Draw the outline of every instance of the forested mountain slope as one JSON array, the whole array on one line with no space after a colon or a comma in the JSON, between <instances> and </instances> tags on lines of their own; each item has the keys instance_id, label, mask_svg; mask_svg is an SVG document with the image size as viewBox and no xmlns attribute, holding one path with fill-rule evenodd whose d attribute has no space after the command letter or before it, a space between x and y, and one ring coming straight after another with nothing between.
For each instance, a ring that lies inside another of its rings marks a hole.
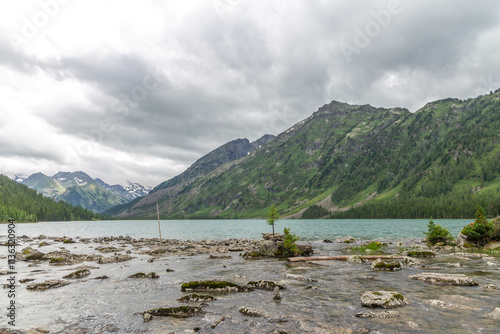
<instances>
[{"instance_id":1,"label":"forested mountain slope","mask_svg":"<svg viewBox=\"0 0 500 334\"><path fill-rule=\"evenodd\" d=\"M415 113L399 108L376 108L369 105L356 106L334 101L322 107L310 117L298 123L253 153L225 164L187 184L177 183L175 187L159 189L117 215L124 217L154 217L157 201L160 205L161 215L166 218L202 218L213 217L228 218L263 217L271 204L276 203L282 215L295 214L298 218L305 208L321 206L326 210L312 210L324 216L327 211L338 217L366 218L473 217L476 203L481 203L489 215L496 215L500 207L500 91L468 100L446 99L430 103Z\"/></svg>"}]
</instances>

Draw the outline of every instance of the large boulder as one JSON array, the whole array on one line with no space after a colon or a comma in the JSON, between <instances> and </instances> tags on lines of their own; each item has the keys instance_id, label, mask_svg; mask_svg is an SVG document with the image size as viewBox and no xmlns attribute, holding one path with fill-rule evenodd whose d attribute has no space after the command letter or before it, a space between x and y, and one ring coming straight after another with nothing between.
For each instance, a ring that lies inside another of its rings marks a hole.
<instances>
[{"instance_id":1,"label":"large boulder","mask_svg":"<svg viewBox=\"0 0 500 334\"><path fill-rule=\"evenodd\" d=\"M458 247L470 247L472 246L471 242L467 240L467 236L466 236L460 232L457 237L456 243Z\"/></svg>"},{"instance_id":2,"label":"large boulder","mask_svg":"<svg viewBox=\"0 0 500 334\"><path fill-rule=\"evenodd\" d=\"M258 252L259 253L263 256L270 257L274 257L275 255L278 251L278 244L271 240L267 240L263 242Z\"/></svg>"},{"instance_id":3,"label":"large boulder","mask_svg":"<svg viewBox=\"0 0 500 334\"><path fill-rule=\"evenodd\" d=\"M393 308L409 304L408 300L401 294L397 292L393 291L369 291L362 294L361 301L363 306L372 307L389 308Z\"/></svg>"},{"instance_id":4,"label":"large boulder","mask_svg":"<svg viewBox=\"0 0 500 334\"><path fill-rule=\"evenodd\" d=\"M409 276L410 279L419 280L427 283L434 284L443 285L466 286L476 286L479 284L471 278L465 275L461 274L455 274L433 273L422 273L415 275Z\"/></svg>"},{"instance_id":5,"label":"large boulder","mask_svg":"<svg viewBox=\"0 0 500 334\"><path fill-rule=\"evenodd\" d=\"M278 233L274 233L274 237L273 238L273 233L262 233L263 237L264 240L277 241L282 241L283 239L283 235Z\"/></svg>"}]
</instances>

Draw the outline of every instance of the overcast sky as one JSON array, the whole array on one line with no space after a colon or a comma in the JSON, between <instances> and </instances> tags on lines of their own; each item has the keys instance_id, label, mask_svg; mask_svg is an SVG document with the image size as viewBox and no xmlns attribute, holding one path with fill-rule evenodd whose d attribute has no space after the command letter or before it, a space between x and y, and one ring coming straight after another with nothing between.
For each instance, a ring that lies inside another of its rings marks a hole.
<instances>
[{"instance_id":1,"label":"overcast sky","mask_svg":"<svg viewBox=\"0 0 500 334\"><path fill-rule=\"evenodd\" d=\"M204 154L235 138L247 138L252 141L267 133L278 134L333 100L356 104L369 104L379 107L405 107L414 112L430 101L447 97L468 98L500 88L500 1L408 1L218 0L180 1L66 0L14 1L0 0L0 171L9 175L42 172L50 176L59 171L84 171L109 183L125 184L127 180L153 186L180 173Z\"/></svg>"}]
</instances>

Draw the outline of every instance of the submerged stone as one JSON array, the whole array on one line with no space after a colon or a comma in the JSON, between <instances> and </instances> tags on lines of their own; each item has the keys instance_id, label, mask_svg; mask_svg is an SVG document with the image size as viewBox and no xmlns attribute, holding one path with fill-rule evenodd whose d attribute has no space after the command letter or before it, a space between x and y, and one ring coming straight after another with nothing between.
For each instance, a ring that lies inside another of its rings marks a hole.
<instances>
[{"instance_id":1,"label":"submerged stone","mask_svg":"<svg viewBox=\"0 0 500 334\"><path fill-rule=\"evenodd\" d=\"M178 299L177 300L181 302L205 302L214 301L218 300L213 296L204 294L188 294L190 295L186 295Z\"/></svg>"},{"instance_id":2,"label":"submerged stone","mask_svg":"<svg viewBox=\"0 0 500 334\"><path fill-rule=\"evenodd\" d=\"M160 308L149 310L143 313L143 317L145 321L150 321L154 316L164 317L168 316L176 318L183 318L192 317L199 314L203 313L201 307L189 306L182 306L178 307L174 307Z\"/></svg>"},{"instance_id":3,"label":"submerged stone","mask_svg":"<svg viewBox=\"0 0 500 334\"><path fill-rule=\"evenodd\" d=\"M378 259L372 263L372 268L373 270L390 271L396 271L404 269L404 267L402 263L397 261L391 262L386 262L382 261Z\"/></svg>"},{"instance_id":4,"label":"submerged stone","mask_svg":"<svg viewBox=\"0 0 500 334\"><path fill-rule=\"evenodd\" d=\"M251 281L246 284L246 286L251 288L271 291L275 289L276 287L279 289L285 289L285 286L276 282L272 281L267 281L262 280L258 281Z\"/></svg>"},{"instance_id":5,"label":"submerged stone","mask_svg":"<svg viewBox=\"0 0 500 334\"><path fill-rule=\"evenodd\" d=\"M409 304L408 300L401 294L397 292L393 291L369 291L362 294L361 301L363 306L372 307L393 308Z\"/></svg>"},{"instance_id":6,"label":"submerged stone","mask_svg":"<svg viewBox=\"0 0 500 334\"><path fill-rule=\"evenodd\" d=\"M385 311L381 312L362 312L355 314L356 317L365 318L393 318L398 317L400 316L399 312L395 311Z\"/></svg>"},{"instance_id":7,"label":"submerged stone","mask_svg":"<svg viewBox=\"0 0 500 334\"><path fill-rule=\"evenodd\" d=\"M152 272L145 274L147 273L140 273L142 272L134 274L128 277L131 278L153 278L151 279L159 278L159 277L156 273Z\"/></svg>"},{"instance_id":8,"label":"submerged stone","mask_svg":"<svg viewBox=\"0 0 500 334\"><path fill-rule=\"evenodd\" d=\"M446 285L465 286L476 286L479 284L471 278L465 275L461 274L454 274L432 273L422 273L415 275L409 276L410 279L419 280L427 283L434 284Z\"/></svg>"},{"instance_id":9,"label":"submerged stone","mask_svg":"<svg viewBox=\"0 0 500 334\"><path fill-rule=\"evenodd\" d=\"M55 279L51 279L44 282L40 283L29 284L26 288L29 290L41 291L64 286L70 284L69 282Z\"/></svg>"},{"instance_id":10,"label":"submerged stone","mask_svg":"<svg viewBox=\"0 0 500 334\"><path fill-rule=\"evenodd\" d=\"M182 292L191 291L198 291L200 292L205 291L228 292L245 292L254 290L250 287L240 286L236 284L226 281L221 281L209 280L207 281L194 281L182 284L181 289Z\"/></svg>"},{"instance_id":11,"label":"submerged stone","mask_svg":"<svg viewBox=\"0 0 500 334\"><path fill-rule=\"evenodd\" d=\"M243 307L239 309L239 311L240 313L246 316L253 317L260 317L262 316L258 310L248 307Z\"/></svg>"},{"instance_id":12,"label":"submerged stone","mask_svg":"<svg viewBox=\"0 0 500 334\"><path fill-rule=\"evenodd\" d=\"M86 269L82 269L84 270L79 270L71 273L63 277L63 278L68 279L79 279L87 276L91 274L90 270Z\"/></svg>"}]
</instances>

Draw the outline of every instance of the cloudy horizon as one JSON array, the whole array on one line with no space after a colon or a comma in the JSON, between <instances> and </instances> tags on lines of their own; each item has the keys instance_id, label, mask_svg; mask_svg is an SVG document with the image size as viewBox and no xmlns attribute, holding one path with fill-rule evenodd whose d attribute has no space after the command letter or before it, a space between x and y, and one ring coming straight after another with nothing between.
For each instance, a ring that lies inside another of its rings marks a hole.
<instances>
[{"instance_id":1,"label":"cloudy horizon","mask_svg":"<svg viewBox=\"0 0 500 334\"><path fill-rule=\"evenodd\" d=\"M302 1L196 0L180 3L176 1L99 1L41 0L20 2L2 1L0 15L0 97L2 101L0 123L0 173L29 175L38 171L50 176L60 171L83 171L110 184L124 184L128 181L154 186L182 172L200 157L225 143L238 138L258 139L265 134L277 135L333 100L354 104L370 104L377 107L405 107L413 113L430 101L449 97L466 99L500 88L500 43L500 3L488 0L472 2L468 1Z\"/></svg>"}]
</instances>

